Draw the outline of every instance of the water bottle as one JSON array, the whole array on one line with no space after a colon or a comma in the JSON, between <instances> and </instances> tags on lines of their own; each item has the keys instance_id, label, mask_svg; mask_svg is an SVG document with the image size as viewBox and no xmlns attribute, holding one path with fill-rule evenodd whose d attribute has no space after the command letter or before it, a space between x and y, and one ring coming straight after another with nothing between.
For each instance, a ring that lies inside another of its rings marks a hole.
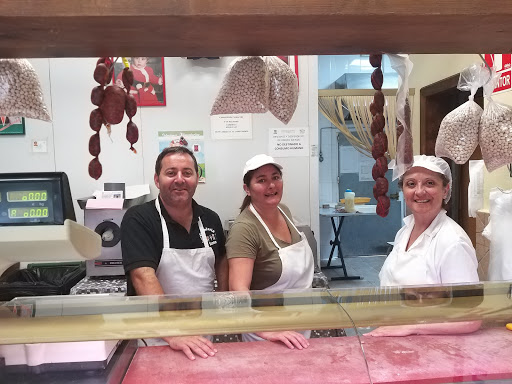
<instances>
[{"instance_id":1,"label":"water bottle","mask_svg":"<svg viewBox=\"0 0 512 384\"><path fill-rule=\"evenodd\" d=\"M355 197L355 193L353 192L349 189L347 189L344 194L345 202L345 211L348 212L355 212L355 205L354 201Z\"/></svg>"}]
</instances>

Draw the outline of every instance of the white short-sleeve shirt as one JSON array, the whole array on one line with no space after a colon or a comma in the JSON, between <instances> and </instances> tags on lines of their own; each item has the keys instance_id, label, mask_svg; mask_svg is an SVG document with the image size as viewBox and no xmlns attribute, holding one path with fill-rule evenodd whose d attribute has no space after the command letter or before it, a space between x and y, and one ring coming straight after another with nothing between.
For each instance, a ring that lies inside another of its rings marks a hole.
<instances>
[{"instance_id":1,"label":"white short-sleeve shirt","mask_svg":"<svg viewBox=\"0 0 512 384\"><path fill-rule=\"evenodd\" d=\"M441 210L431 224L416 240L406 252L406 248L414 225L414 218L411 214L403 220L405 224L398 232L395 238L394 248L385 261L379 275L381 286L413 285L464 283L474 283L479 281L477 270L478 266L475 250L469 238L462 228L453 220L447 216L445 210Z\"/></svg>"}]
</instances>

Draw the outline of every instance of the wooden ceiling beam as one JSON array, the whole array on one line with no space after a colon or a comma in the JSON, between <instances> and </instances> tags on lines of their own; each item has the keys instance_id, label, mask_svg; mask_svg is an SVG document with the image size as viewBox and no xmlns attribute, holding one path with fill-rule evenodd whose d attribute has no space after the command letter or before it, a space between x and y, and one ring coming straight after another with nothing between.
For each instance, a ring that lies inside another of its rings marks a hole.
<instances>
[{"instance_id":1,"label":"wooden ceiling beam","mask_svg":"<svg viewBox=\"0 0 512 384\"><path fill-rule=\"evenodd\" d=\"M512 1L475 0L471 1L448 0L222 0L90 0L1 0L0 5L0 57L86 57L109 56L190 56L285 55L353 54L386 52L395 53L512 53Z\"/></svg>"}]
</instances>

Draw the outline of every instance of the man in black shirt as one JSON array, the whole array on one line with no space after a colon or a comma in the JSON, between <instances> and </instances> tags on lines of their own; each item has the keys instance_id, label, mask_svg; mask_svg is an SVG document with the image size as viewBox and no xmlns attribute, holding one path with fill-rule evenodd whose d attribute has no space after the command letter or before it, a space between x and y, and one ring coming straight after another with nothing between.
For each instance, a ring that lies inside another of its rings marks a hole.
<instances>
[{"instance_id":1,"label":"man in black shirt","mask_svg":"<svg viewBox=\"0 0 512 384\"><path fill-rule=\"evenodd\" d=\"M124 268L128 278L128 294L147 295L176 294L199 294L213 291L215 276L218 283L218 290L228 290L227 260L225 254L225 239L221 222L219 216L213 211L196 203L193 198L199 179L197 162L192 152L184 147L170 147L163 150L156 160L154 181L160 192L158 199L129 209L124 216L121 227L121 242ZM195 354L204 358L215 355L216 350L208 338L200 336L166 337L164 339L174 350L182 350L189 359L194 360Z\"/></svg>"}]
</instances>

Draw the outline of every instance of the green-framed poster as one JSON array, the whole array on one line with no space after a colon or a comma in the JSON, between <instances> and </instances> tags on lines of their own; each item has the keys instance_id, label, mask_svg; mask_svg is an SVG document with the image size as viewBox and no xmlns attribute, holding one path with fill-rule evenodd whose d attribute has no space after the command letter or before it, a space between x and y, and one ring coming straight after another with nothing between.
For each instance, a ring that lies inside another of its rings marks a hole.
<instances>
[{"instance_id":1,"label":"green-framed poster","mask_svg":"<svg viewBox=\"0 0 512 384\"><path fill-rule=\"evenodd\" d=\"M25 119L22 117L12 117L0 116L0 135L25 135Z\"/></svg>"}]
</instances>

